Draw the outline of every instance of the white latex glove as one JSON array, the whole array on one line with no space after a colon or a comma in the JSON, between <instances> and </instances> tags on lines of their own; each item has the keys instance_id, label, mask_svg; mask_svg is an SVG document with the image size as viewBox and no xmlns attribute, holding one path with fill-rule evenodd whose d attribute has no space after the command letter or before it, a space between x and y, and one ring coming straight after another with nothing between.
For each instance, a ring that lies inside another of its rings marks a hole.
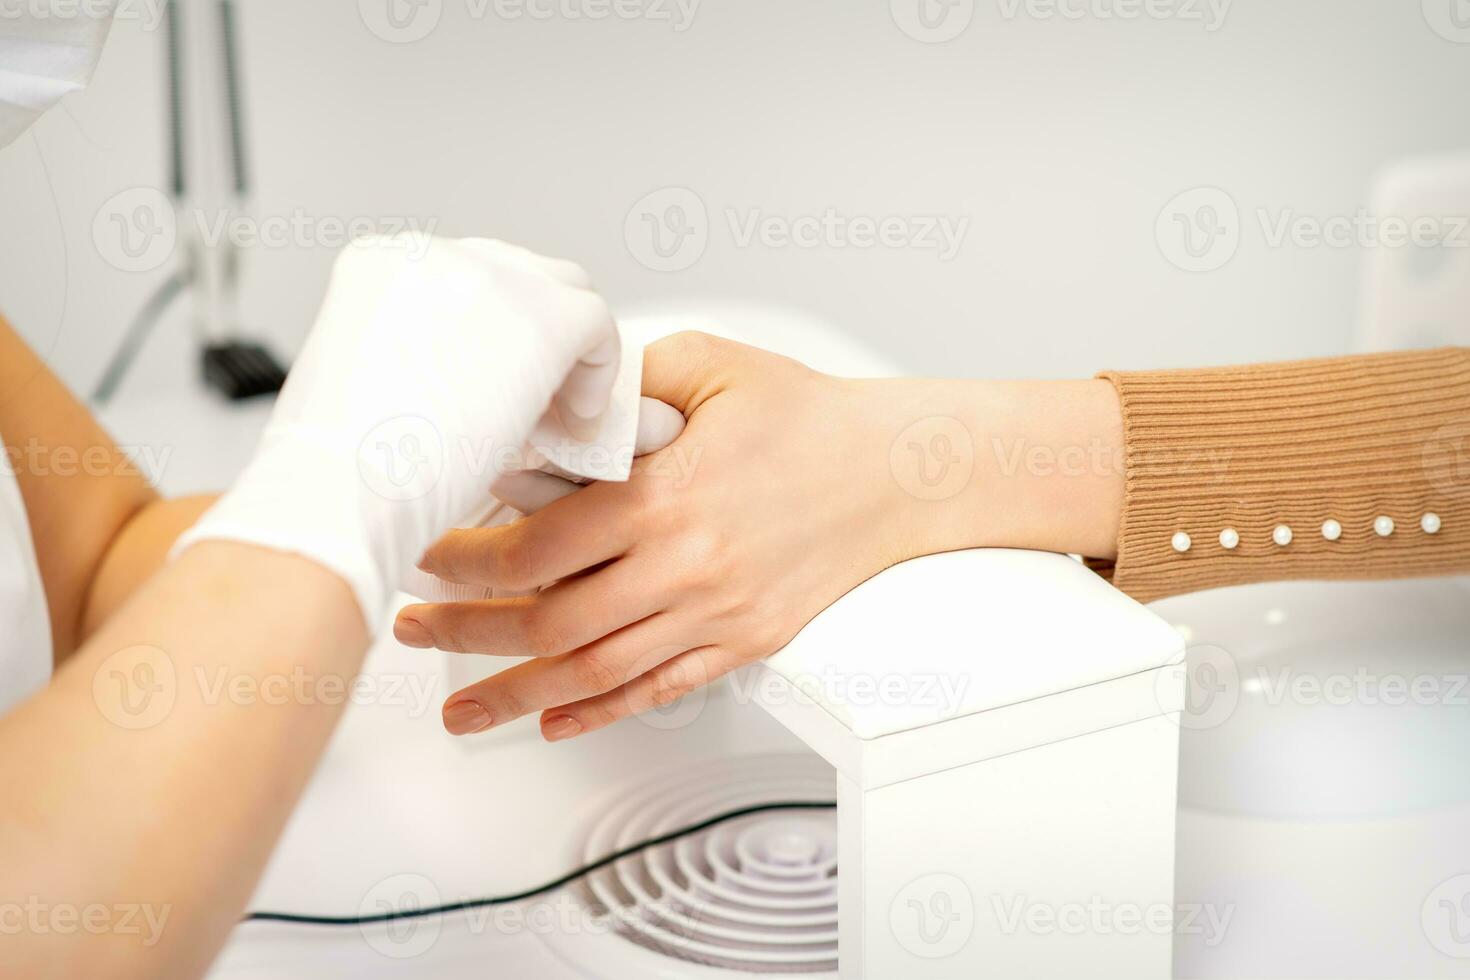
<instances>
[{"instance_id":1,"label":"white latex glove","mask_svg":"<svg viewBox=\"0 0 1470 980\"><path fill-rule=\"evenodd\" d=\"M490 490L496 502L479 520L468 526L487 527L510 523L522 516L532 514L579 489L589 481L567 473L552 463L543 463L540 469L515 472L500 476ZM642 397L639 401L636 438L633 456L640 457L661 450L672 444L684 430L685 418L676 408L654 399ZM509 597L517 593L480 586L448 582L415 567L404 579L401 590L423 602L456 602Z\"/></svg>"},{"instance_id":2,"label":"white latex glove","mask_svg":"<svg viewBox=\"0 0 1470 980\"><path fill-rule=\"evenodd\" d=\"M438 536L486 509L503 449L518 450L552 404L570 431L595 429L616 373L620 347L613 318L580 267L496 241L432 239L408 235L363 240L346 248L335 265L323 307L274 409L256 454L235 486L176 544L175 553L200 540L225 538L305 555L341 575L355 591L370 631L378 628L393 590Z\"/></svg>"}]
</instances>

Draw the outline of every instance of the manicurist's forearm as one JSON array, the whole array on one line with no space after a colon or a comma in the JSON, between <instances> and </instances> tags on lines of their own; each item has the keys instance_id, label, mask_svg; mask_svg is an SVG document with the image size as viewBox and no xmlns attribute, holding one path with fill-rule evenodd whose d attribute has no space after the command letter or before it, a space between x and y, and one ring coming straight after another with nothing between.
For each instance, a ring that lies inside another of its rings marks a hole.
<instances>
[{"instance_id":1,"label":"manicurist's forearm","mask_svg":"<svg viewBox=\"0 0 1470 980\"><path fill-rule=\"evenodd\" d=\"M49 688L0 721L0 891L47 910L100 910L88 929L36 929L5 938L6 971L29 977L168 977L201 975L241 913L271 849L329 737L367 644L362 614L344 581L305 559L244 545L211 542L196 545L151 580L78 651Z\"/></svg>"},{"instance_id":2,"label":"manicurist's forearm","mask_svg":"<svg viewBox=\"0 0 1470 980\"><path fill-rule=\"evenodd\" d=\"M82 405L1 317L0 322L0 433L4 439L4 466L15 473L24 502L50 614L55 659L60 663L76 648L82 635L84 611L92 583L117 534L143 509L158 499L155 491Z\"/></svg>"},{"instance_id":3,"label":"manicurist's forearm","mask_svg":"<svg viewBox=\"0 0 1470 980\"><path fill-rule=\"evenodd\" d=\"M163 567L170 551L181 534L195 523L217 498L213 496L196 496L174 499L157 499L140 509L119 531L99 563L85 599L79 641L85 641L133 595L146 581Z\"/></svg>"}]
</instances>

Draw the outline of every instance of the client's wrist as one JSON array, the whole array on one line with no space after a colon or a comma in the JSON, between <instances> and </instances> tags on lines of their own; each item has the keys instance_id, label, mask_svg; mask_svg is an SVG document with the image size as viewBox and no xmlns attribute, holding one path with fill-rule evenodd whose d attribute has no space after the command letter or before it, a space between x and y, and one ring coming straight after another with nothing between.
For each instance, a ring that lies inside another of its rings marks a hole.
<instances>
[{"instance_id":1,"label":"client's wrist","mask_svg":"<svg viewBox=\"0 0 1470 980\"><path fill-rule=\"evenodd\" d=\"M892 481L888 489L907 557L969 547L1011 547L1074 553L1101 558L1114 557L1124 491L1122 414L1113 386L1105 381L1014 382L906 380L865 382L864 401L872 406L868 426L887 455Z\"/></svg>"}]
</instances>

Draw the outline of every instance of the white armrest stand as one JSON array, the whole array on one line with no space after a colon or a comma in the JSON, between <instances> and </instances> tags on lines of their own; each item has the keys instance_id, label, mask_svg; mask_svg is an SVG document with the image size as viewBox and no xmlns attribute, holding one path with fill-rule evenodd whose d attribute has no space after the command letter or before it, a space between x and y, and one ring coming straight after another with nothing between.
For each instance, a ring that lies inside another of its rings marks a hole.
<instances>
[{"instance_id":1,"label":"white armrest stand","mask_svg":"<svg viewBox=\"0 0 1470 980\"><path fill-rule=\"evenodd\" d=\"M1184 697L1184 640L1167 623L1070 557L1036 552L979 549L927 557L897 565L853 590L814 620L781 651L756 668L755 700L838 770L839 975L848 980L918 980L922 978L1111 977L1141 980L1170 977L1178 720Z\"/></svg>"}]
</instances>

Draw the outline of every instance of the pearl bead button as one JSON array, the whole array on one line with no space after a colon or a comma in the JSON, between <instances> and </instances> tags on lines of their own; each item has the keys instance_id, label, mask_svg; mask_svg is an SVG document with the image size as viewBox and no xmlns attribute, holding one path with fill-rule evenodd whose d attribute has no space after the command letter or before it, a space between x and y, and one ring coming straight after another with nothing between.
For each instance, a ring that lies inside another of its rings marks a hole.
<instances>
[{"instance_id":1,"label":"pearl bead button","mask_svg":"<svg viewBox=\"0 0 1470 980\"><path fill-rule=\"evenodd\" d=\"M1336 519L1329 519L1323 523L1321 531L1323 537L1329 541L1336 541L1340 539L1342 532L1342 526Z\"/></svg>"},{"instance_id":2,"label":"pearl bead button","mask_svg":"<svg viewBox=\"0 0 1470 980\"><path fill-rule=\"evenodd\" d=\"M1227 550L1234 550L1238 545L1240 540L1238 532L1232 528L1225 528L1220 532L1219 541L1221 547Z\"/></svg>"},{"instance_id":3,"label":"pearl bead button","mask_svg":"<svg viewBox=\"0 0 1470 980\"><path fill-rule=\"evenodd\" d=\"M1191 548L1192 542L1190 536L1186 533L1182 531L1175 533L1171 540L1171 545L1176 552L1182 553L1187 552Z\"/></svg>"},{"instance_id":4,"label":"pearl bead button","mask_svg":"<svg viewBox=\"0 0 1470 980\"><path fill-rule=\"evenodd\" d=\"M1289 545L1293 538L1293 533L1290 527L1283 525L1277 525L1273 531L1272 536L1273 541L1279 546L1284 547Z\"/></svg>"},{"instance_id":5,"label":"pearl bead button","mask_svg":"<svg viewBox=\"0 0 1470 980\"><path fill-rule=\"evenodd\" d=\"M1435 513L1430 512L1424 514L1421 519L1421 527L1424 532L1428 534L1437 534L1440 530L1442 525L1441 518Z\"/></svg>"},{"instance_id":6,"label":"pearl bead button","mask_svg":"<svg viewBox=\"0 0 1470 980\"><path fill-rule=\"evenodd\" d=\"M1376 518L1373 525L1375 533L1381 537L1387 537L1393 534L1395 527L1394 521L1385 514Z\"/></svg>"}]
</instances>

